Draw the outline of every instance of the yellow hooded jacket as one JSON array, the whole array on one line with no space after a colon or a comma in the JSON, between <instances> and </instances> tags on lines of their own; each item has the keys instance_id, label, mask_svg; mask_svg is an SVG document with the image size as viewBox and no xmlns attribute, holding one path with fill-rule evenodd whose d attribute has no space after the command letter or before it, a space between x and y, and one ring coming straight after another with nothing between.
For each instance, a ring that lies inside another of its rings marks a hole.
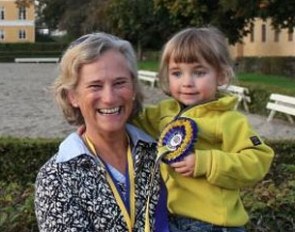
<instances>
[{"instance_id":1,"label":"yellow hooded jacket","mask_svg":"<svg viewBox=\"0 0 295 232\"><path fill-rule=\"evenodd\" d=\"M246 117L237 111L233 110L237 99L230 95L226 95L216 100L200 105L189 107L182 110L180 104L173 99L168 99L161 102L157 105L146 107L141 113L133 122L155 138L158 138L164 127L176 117L181 116L193 119L198 124L198 136L197 141L194 147L195 159L194 177L184 177L174 171L167 164L161 163L161 170L168 192L168 209L171 214L183 216L222 226L243 226L248 220L248 216L243 206L240 196L240 188L252 185L263 179L270 167L274 154L273 150L263 142L257 133L253 130Z\"/></svg>"}]
</instances>

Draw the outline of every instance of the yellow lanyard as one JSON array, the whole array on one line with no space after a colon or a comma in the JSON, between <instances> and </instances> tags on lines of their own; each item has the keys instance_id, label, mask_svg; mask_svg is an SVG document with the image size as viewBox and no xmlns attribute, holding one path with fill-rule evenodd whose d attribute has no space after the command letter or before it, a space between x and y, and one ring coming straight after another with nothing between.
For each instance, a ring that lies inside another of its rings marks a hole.
<instances>
[{"instance_id":1,"label":"yellow lanyard","mask_svg":"<svg viewBox=\"0 0 295 232\"><path fill-rule=\"evenodd\" d=\"M129 214L118 190L109 172L107 171L106 177L107 181L110 186L116 200L120 208L124 218L127 224L128 230L130 232L132 232L132 229L134 225L135 219L135 194L134 171L132 154L131 152L130 145L128 145L127 153L128 165L129 188L129 194L130 214ZM86 141L87 145L91 150L91 152L97 156L97 154L95 148L93 144L88 138L88 137L84 135L85 143ZM104 165L102 161L101 163Z\"/></svg>"}]
</instances>

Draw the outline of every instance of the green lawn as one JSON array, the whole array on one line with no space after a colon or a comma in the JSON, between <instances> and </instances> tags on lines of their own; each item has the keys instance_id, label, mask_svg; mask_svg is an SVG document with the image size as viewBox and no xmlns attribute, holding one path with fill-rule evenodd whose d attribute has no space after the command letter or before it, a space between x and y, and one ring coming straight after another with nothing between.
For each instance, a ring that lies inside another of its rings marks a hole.
<instances>
[{"instance_id":1,"label":"green lawn","mask_svg":"<svg viewBox=\"0 0 295 232\"><path fill-rule=\"evenodd\" d=\"M295 92L295 79L288 78L284 76L274 75L269 75L254 73L240 73L236 75L238 80L239 81L247 83L251 83L256 84L254 83L260 84L265 86L269 86L286 89L290 90Z\"/></svg>"},{"instance_id":2,"label":"green lawn","mask_svg":"<svg viewBox=\"0 0 295 232\"><path fill-rule=\"evenodd\" d=\"M158 65L159 65L158 61L152 60L148 60L144 61L139 61L138 65L139 69L153 71L158 71Z\"/></svg>"},{"instance_id":3,"label":"green lawn","mask_svg":"<svg viewBox=\"0 0 295 232\"><path fill-rule=\"evenodd\" d=\"M274 75L268 75L256 73L238 73L237 76L237 81L242 83L257 84L264 86L269 86L273 88L286 89L291 91L295 93L295 78L291 79L284 76ZM139 64L139 69L154 71L158 71L158 61L154 61L149 60L145 61L140 61Z\"/></svg>"}]
</instances>

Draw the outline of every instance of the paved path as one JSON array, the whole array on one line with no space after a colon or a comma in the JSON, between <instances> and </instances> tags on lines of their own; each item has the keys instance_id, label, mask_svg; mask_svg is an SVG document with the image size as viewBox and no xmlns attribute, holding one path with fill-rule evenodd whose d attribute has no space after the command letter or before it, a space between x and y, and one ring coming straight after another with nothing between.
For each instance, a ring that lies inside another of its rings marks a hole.
<instances>
[{"instance_id":1,"label":"paved path","mask_svg":"<svg viewBox=\"0 0 295 232\"><path fill-rule=\"evenodd\" d=\"M28 64L0 63L0 136L33 137L63 137L75 129L67 124L63 118L59 110L55 104L48 88L57 74L57 64ZM263 137L275 139L284 138L291 138L295 139L295 125L279 120L275 120L270 123L266 122L266 118L261 116L248 114L249 119L253 126ZM157 101L165 97L158 89L152 89L149 87L145 87L146 103L157 103Z\"/></svg>"}]
</instances>

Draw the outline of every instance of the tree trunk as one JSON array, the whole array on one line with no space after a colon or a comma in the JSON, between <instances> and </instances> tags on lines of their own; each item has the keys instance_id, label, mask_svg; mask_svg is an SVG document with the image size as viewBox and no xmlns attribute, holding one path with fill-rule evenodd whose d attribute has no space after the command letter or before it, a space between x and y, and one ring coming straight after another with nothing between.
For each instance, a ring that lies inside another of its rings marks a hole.
<instances>
[{"instance_id":1,"label":"tree trunk","mask_svg":"<svg viewBox=\"0 0 295 232\"><path fill-rule=\"evenodd\" d=\"M140 40L137 40L137 58L140 62L141 61L143 57L143 53L142 49L141 42Z\"/></svg>"}]
</instances>

